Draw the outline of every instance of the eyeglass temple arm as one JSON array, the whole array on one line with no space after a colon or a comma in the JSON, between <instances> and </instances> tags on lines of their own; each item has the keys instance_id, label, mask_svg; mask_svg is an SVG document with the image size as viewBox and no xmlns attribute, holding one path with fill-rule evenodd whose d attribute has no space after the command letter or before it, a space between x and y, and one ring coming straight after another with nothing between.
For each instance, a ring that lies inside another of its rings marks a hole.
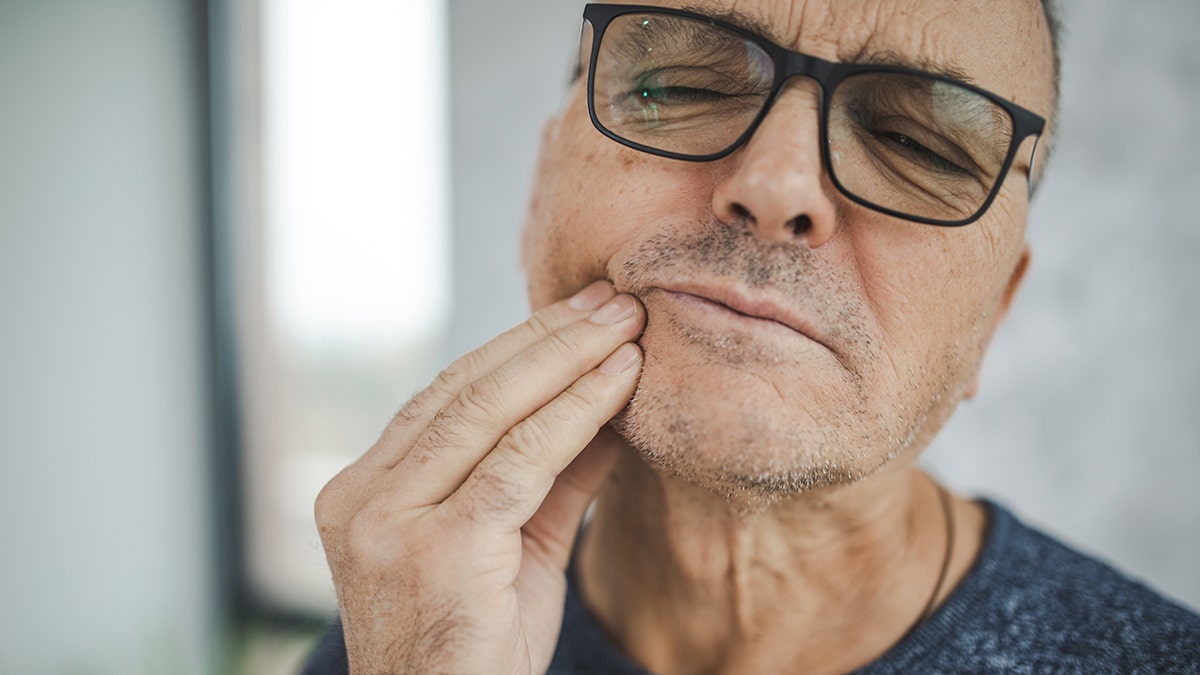
<instances>
[{"instance_id":1,"label":"eyeglass temple arm","mask_svg":"<svg viewBox=\"0 0 1200 675\"><path fill-rule=\"evenodd\" d=\"M1035 136L1034 146L1031 155L1030 166L1027 178L1027 184L1029 196L1032 197L1036 186L1035 183L1035 168L1036 164L1038 147L1041 139L1041 134Z\"/></svg>"}]
</instances>

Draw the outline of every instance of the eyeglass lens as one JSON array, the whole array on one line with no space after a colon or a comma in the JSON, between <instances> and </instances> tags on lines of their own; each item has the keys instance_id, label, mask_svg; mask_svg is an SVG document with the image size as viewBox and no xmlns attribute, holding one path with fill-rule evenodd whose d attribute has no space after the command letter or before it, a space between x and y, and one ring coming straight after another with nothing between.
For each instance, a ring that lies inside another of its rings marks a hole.
<instances>
[{"instance_id":1,"label":"eyeglass lens","mask_svg":"<svg viewBox=\"0 0 1200 675\"><path fill-rule=\"evenodd\" d=\"M879 207L922 218L955 222L972 217L984 204L1000 176L1012 142L1013 123L1006 110L976 92L933 77L880 70L851 74L840 81L830 95L827 124L829 170L846 193ZM640 13L616 16L604 32L594 63L593 108L599 125L622 139L674 155L697 158L726 152L746 133L769 102L776 66L766 50L751 39L707 22L678 16Z\"/></svg>"}]
</instances>

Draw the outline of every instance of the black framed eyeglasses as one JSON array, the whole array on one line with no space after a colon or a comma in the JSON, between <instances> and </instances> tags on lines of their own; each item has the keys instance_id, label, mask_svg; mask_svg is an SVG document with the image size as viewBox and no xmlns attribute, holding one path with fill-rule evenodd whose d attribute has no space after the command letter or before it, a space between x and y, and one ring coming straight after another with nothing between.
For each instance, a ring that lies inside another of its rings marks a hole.
<instances>
[{"instance_id":1,"label":"black framed eyeglasses","mask_svg":"<svg viewBox=\"0 0 1200 675\"><path fill-rule=\"evenodd\" d=\"M979 218L995 198L1023 140L1032 135L1040 139L1046 120L986 90L953 78L899 66L832 62L786 49L746 29L704 15L677 9L631 5L587 4L583 16L593 29L586 94L591 120L599 132L628 147L663 157L693 161L715 160L730 154L751 137L790 77L803 76L816 80L820 90L820 143L823 162L835 186L852 201L890 215L932 225L963 226Z\"/></svg>"}]
</instances>

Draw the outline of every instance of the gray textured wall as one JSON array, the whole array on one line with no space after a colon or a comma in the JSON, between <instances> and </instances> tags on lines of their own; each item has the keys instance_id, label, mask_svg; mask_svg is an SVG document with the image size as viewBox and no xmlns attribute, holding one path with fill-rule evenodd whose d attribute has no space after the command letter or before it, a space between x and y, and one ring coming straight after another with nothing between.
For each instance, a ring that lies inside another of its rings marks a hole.
<instances>
[{"instance_id":1,"label":"gray textured wall","mask_svg":"<svg viewBox=\"0 0 1200 675\"><path fill-rule=\"evenodd\" d=\"M1200 447L1200 353L1192 347L1200 319L1200 166L1200 1L1154 0L1133 4L1112 0L1071 0L1063 3L1069 30L1065 46L1063 130L1056 159L1033 212L1030 237L1035 250L1033 267L1009 322L1001 331L986 367L980 397L962 409L926 457L931 466L959 489L996 497L1026 517L1198 608L1200 603ZM519 6L485 0L451 0L455 254L458 264L449 357L477 345L525 316L525 300L515 252L541 120L558 105L578 33L580 2L558 0L527 0Z\"/></svg>"}]
</instances>

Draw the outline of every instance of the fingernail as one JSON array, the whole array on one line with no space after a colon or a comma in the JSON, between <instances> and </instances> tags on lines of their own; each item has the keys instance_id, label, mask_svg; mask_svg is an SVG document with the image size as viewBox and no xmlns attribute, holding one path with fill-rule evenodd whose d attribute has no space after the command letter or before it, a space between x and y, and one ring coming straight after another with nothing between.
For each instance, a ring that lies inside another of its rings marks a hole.
<instances>
[{"instance_id":1,"label":"fingernail","mask_svg":"<svg viewBox=\"0 0 1200 675\"><path fill-rule=\"evenodd\" d=\"M615 293L611 283L604 281L598 281L589 285L568 300L568 307L578 311L586 311L595 310L612 297Z\"/></svg>"},{"instance_id":2,"label":"fingernail","mask_svg":"<svg viewBox=\"0 0 1200 675\"><path fill-rule=\"evenodd\" d=\"M600 371L610 375L617 374L626 371L638 361L639 355L639 349L631 343L625 343L605 359L599 366Z\"/></svg>"},{"instance_id":3,"label":"fingernail","mask_svg":"<svg viewBox=\"0 0 1200 675\"><path fill-rule=\"evenodd\" d=\"M603 325L609 325L617 323L633 315L635 307L632 297L625 295L618 295L598 310L588 318L592 323Z\"/></svg>"}]
</instances>

